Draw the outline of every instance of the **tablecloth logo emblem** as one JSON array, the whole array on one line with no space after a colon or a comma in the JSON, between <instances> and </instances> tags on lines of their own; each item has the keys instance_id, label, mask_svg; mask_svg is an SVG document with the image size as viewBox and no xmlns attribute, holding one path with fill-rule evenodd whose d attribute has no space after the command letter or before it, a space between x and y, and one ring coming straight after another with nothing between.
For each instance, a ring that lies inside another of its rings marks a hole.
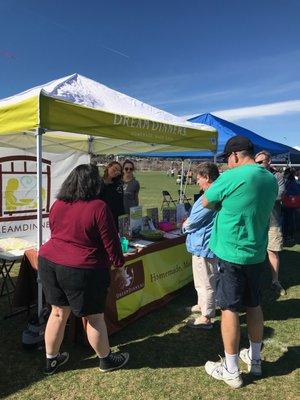
<instances>
[{"instance_id":1,"label":"tablecloth logo emblem","mask_svg":"<svg viewBox=\"0 0 300 400\"><path fill-rule=\"evenodd\" d=\"M36 217L37 209L37 197L36 174L36 157L23 155L14 155L0 158L0 221L13 221L31 219ZM50 208L51 172L51 161L44 159L42 161L42 193L43 217L48 217Z\"/></svg>"},{"instance_id":2,"label":"tablecloth logo emblem","mask_svg":"<svg viewBox=\"0 0 300 400\"><path fill-rule=\"evenodd\" d=\"M145 279L144 272L143 263L140 259L139 261L133 263L126 266L126 271L123 277L118 279L116 285L116 298L119 299L139 290L145 287Z\"/></svg>"}]
</instances>

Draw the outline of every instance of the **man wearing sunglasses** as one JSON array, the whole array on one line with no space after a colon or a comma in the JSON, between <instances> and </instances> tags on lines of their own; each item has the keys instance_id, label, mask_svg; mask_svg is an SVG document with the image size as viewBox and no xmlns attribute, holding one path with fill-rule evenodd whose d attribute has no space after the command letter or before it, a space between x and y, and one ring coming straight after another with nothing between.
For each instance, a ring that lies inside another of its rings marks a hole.
<instances>
[{"instance_id":1,"label":"man wearing sunglasses","mask_svg":"<svg viewBox=\"0 0 300 400\"><path fill-rule=\"evenodd\" d=\"M275 291L281 295L285 295L286 291L285 290L279 281L279 269L280 263L279 252L282 251L283 245L283 237L281 227L281 199L285 190L285 184L284 180L283 175L271 167L271 154L264 150L256 154L255 158L255 162L265 168L272 173L277 180L278 186L278 195L273 209L270 218L270 223L268 235L268 257L272 275L272 284L271 288Z\"/></svg>"},{"instance_id":2,"label":"man wearing sunglasses","mask_svg":"<svg viewBox=\"0 0 300 400\"><path fill-rule=\"evenodd\" d=\"M243 383L239 370L239 356L246 364L250 373L257 376L261 375L261 359L260 355L263 332L263 316L260 304L260 289L261 277L266 256L268 238L269 218L277 196L278 188L276 179L270 172L256 164L254 160L254 150L252 142L244 136L235 136L228 140L225 146L223 157L229 168L207 190L202 198L202 206L210 208L219 205L220 209L215 219L209 247L219 259L216 294L216 301L221 310L221 330L225 353L225 360L220 362L208 361L205 365L206 372L214 378L223 381L233 388L240 388ZM240 330L239 317L238 313L246 308L248 332L250 347L239 352Z\"/></svg>"}]
</instances>

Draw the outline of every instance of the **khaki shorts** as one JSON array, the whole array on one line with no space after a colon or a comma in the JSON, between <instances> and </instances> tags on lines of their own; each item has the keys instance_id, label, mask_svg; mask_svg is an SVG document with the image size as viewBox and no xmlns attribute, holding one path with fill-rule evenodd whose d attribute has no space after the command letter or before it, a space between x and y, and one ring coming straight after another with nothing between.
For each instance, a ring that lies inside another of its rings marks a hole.
<instances>
[{"instance_id":1,"label":"khaki shorts","mask_svg":"<svg viewBox=\"0 0 300 400\"><path fill-rule=\"evenodd\" d=\"M277 252L282 250L283 246L283 239L282 232L280 227L271 227L269 228L268 237L268 244L267 249L272 251L276 251Z\"/></svg>"}]
</instances>

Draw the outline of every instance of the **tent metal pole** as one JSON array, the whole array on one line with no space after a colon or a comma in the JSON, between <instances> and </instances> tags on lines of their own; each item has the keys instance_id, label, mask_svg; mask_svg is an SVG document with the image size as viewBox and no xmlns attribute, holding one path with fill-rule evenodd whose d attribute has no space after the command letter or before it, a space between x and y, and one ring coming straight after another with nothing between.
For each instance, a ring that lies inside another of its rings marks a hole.
<instances>
[{"instance_id":1,"label":"tent metal pole","mask_svg":"<svg viewBox=\"0 0 300 400\"><path fill-rule=\"evenodd\" d=\"M89 136L88 139L88 154L91 156L93 153L93 144L94 138L93 136Z\"/></svg>"},{"instance_id":2,"label":"tent metal pole","mask_svg":"<svg viewBox=\"0 0 300 400\"><path fill-rule=\"evenodd\" d=\"M213 153L213 161L216 165L217 161L217 153Z\"/></svg>"},{"instance_id":3,"label":"tent metal pole","mask_svg":"<svg viewBox=\"0 0 300 400\"><path fill-rule=\"evenodd\" d=\"M93 154L93 144L94 138L93 136L89 136L88 139L88 149L89 161L91 164L91 158Z\"/></svg>"},{"instance_id":4,"label":"tent metal pole","mask_svg":"<svg viewBox=\"0 0 300 400\"><path fill-rule=\"evenodd\" d=\"M189 173L191 170L192 161L190 159L189 164L188 171L185 182L183 193L186 194L187 187L188 181L188 177Z\"/></svg>"},{"instance_id":5,"label":"tent metal pole","mask_svg":"<svg viewBox=\"0 0 300 400\"><path fill-rule=\"evenodd\" d=\"M37 251L41 247L43 239L42 234L43 234L42 229L42 209L43 205L42 196L42 139L43 131L41 128L37 128L36 135L36 152L37 174ZM43 297L42 286L40 281L39 274L37 279L38 283L38 316L40 320L42 315L43 301Z\"/></svg>"},{"instance_id":6,"label":"tent metal pole","mask_svg":"<svg viewBox=\"0 0 300 400\"><path fill-rule=\"evenodd\" d=\"M181 174L180 189L179 203L183 203L183 193L182 195L183 189L183 181L184 165L184 159L182 159L181 168Z\"/></svg>"}]
</instances>

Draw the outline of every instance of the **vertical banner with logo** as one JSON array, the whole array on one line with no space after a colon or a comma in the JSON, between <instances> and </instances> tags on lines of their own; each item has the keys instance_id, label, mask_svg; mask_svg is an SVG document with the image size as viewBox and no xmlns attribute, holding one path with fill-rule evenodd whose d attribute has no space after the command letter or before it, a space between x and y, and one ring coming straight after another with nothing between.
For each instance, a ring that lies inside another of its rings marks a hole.
<instances>
[{"instance_id":1,"label":"vertical banner with logo","mask_svg":"<svg viewBox=\"0 0 300 400\"><path fill-rule=\"evenodd\" d=\"M18 149L10 148L0 148L0 238L21 238L29 241L36 242L37 223L37 205L36 156ZM48 219L50 208L61 185L64 180L73 168L77 165L89 162L89 155L75 152L67 154L59 154L43 153L42 166L42 193L43 215L43 240L47 239L50 233Z\"/></svg>"}]
</instances>

